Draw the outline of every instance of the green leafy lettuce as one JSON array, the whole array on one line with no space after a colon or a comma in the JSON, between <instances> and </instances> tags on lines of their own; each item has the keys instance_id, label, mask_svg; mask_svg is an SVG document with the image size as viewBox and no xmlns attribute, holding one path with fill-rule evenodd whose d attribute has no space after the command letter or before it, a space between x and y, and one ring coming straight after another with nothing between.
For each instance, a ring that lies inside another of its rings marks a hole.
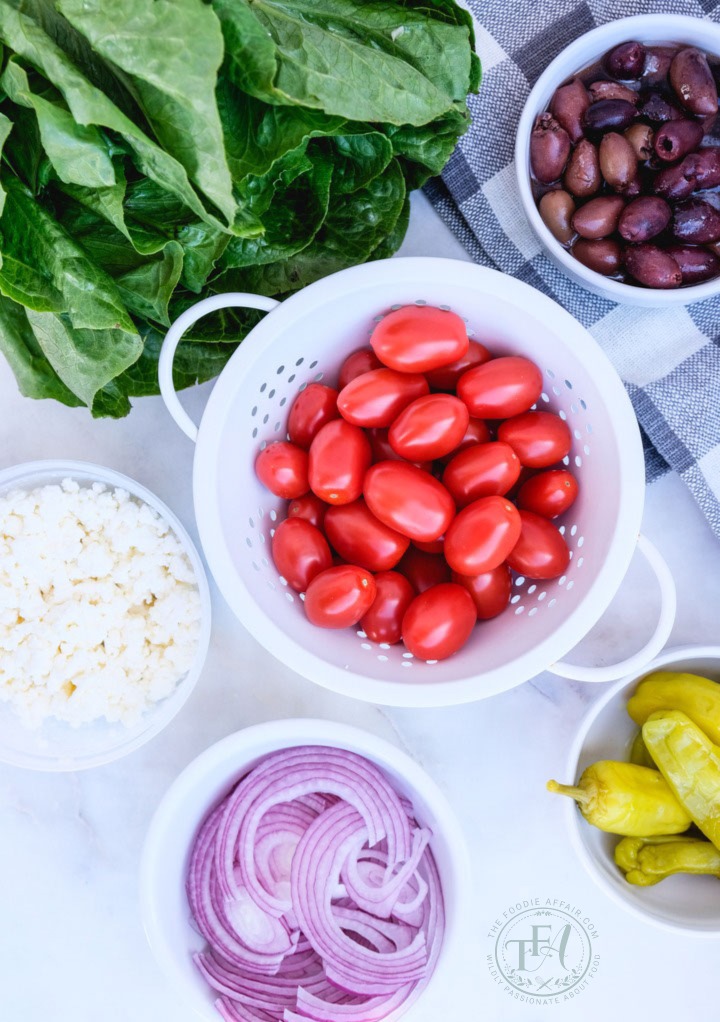
<instances>
[{"instance_id":1,"label":"green leafy lettuce","mask_svg":"<svg viewBox=\"0 0 720 1022\"><path fill-rule=\"evenodd\" d=\"M26 396L85 406L96 416L125 416L134 397L157 393L157 362L164 332L172 320L201 296L233 289L282 297L327 274L368 259L389 257L402 242L409 216L408 192L442 169L468 122L467 93L478 88L480 76L469 14L452 0L209 0L0 0L0 347ZM174 368L178 388L215 377L260 314L233 308L201 321L180 346Z\"/></svg>"}]
</instances>

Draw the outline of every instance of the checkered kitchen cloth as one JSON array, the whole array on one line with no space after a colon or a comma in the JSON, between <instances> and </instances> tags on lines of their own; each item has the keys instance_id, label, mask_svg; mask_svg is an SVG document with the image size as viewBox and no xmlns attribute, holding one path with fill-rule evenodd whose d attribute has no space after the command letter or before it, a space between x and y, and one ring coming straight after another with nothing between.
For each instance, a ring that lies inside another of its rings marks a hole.
<instances>
[{"instance_id":1,"label":"checkered kitchen cloth","mask_svg":"<svg viewBox=\"0 0 720 1022\"><path fill-rule=\"evenodd\" d=\"M663 3L647 0L463 0L474 18L484 78L479 95L469 99L474 122L446 167L442 177L425 188L435 208L475 260L515 276L550 295L588 327L620 373L631 398L644 435L648 481L671 469L682 476L714 531L720 536L720 296L682 308L644 310L621 306L595 296L570 282L545 256L523 213L516 185L513 155L518 120L531 86L548 63L572 40L599 24L636 13L673 12L720 21L719 0L677 0Z\"/></svg>"}]
</instances>

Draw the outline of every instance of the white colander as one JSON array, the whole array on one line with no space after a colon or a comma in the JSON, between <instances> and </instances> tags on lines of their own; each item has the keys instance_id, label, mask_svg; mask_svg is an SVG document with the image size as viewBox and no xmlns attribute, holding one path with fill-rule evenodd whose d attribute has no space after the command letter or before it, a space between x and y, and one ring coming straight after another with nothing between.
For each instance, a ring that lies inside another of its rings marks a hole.
<instances>
[{"instance_id":1,"label":"white colander","mask_svg":"<svg viewBox=\"0 0 720 1022\"><path fill-rule=\"evenodd\" d=\"M160 386L166 405L178 425L197 444L194 465L194 501L200 536L210 569L232 609L251 634L285 665L331 690L376 703L411 706L448 705L476 700L512 688L546 669L576 679L606 681L643 667L666 643L675 614L675 587L664 560L639 533L644 497L644 465L639 431L630 402L614 369L585 329L556 303L524 283L470 263L434 258L400 258L361 265L322 279L280 303L252 294L225 294L203 300L183 314L169 330L160 358ZM263 445L285 437L287 412L300 387L322 379L333 385L343 359L367 341L375 322L393 307L416 302L449 307L467 320L469 333L498 354L523 354L538 363L546 381L540 404L566 418L574 437L568 462L580 482L580 495L561 523L572 557L567 573L555 582L515 579L510 609L476 629L464 649L446 661L423 663L400 646L372 645L361 630L330 631L313 627L303 614L302 597L289 589L271 562L270 542L276 522L284 516L286 503L270 494L254 476L254 460ZM583 667L557 662L588 633L611 602L638 544L658 576L662 594L661 615L651 640L633 657L611 666ZM203 315L231 305L267 310L268 314L248 335L218 377L198 430L180 405L172 383L172 360L183 333Z\"/></svg>"}]
</instances>

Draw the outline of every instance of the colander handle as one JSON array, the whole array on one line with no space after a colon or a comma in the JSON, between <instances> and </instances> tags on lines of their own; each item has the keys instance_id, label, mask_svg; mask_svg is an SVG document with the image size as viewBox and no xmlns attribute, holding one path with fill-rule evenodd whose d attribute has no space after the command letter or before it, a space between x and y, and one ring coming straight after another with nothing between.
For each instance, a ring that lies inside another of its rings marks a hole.
<instances>
[{"instance_id":1,"label":"colander handle","mask_svg":"<svg viewBox=\"0 0 720 1022\"><path fill-rule=\"evenodd\" d=\"M224 308L239 307L250 308L268 312L276 308L280 303L268 297L251 293L238 292L214 295L198 302L181 314L171 326L165 337L159 358L158 375L161 395L170 414L178 426L194 443L197 439L198 428L180 403L173 381L173 363L177 348L185 332L200 319L207 314Z\"/></svg>"},{"instance_id":2,"label":"colander handle","mask_svg":"<svg viewBox=\"0 0 720 1022\"><path fill-rule=\"evenodd\" d=\"M565 661L558 661L547 668L550 672L562 677L580 681L595 682L613 681L641 670L656 657L668 641L675 620L677 603L675 583L667 564L657 548L641 533L638 538L637 548L642 552L658 581L661 597L660 615L655 629L649 641L635 654L614 664L595 667L571 664Z\"/></svg>"}]
</instances>

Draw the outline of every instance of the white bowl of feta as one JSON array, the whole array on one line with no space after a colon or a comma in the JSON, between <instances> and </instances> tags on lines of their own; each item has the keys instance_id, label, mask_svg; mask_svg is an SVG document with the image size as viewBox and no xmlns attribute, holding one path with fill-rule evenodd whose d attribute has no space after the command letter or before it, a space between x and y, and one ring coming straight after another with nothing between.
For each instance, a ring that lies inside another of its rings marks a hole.
<instances>
[{"instance_id":1,"label":"white bowl of feta","mask_svg":"<svg viewBox=\"0 0 720 1022\"><path fill-rule=\"evenodd\" d=\"M204 567L192 540L173 512L151 492L128 477L102 466L76 461L37 461L0 470L0 762L47 771L70 771L101 765L132 752L162 730L185 703L199 678L209 645L211 621L210 593Z\"/></svg>"}]
</instances>

